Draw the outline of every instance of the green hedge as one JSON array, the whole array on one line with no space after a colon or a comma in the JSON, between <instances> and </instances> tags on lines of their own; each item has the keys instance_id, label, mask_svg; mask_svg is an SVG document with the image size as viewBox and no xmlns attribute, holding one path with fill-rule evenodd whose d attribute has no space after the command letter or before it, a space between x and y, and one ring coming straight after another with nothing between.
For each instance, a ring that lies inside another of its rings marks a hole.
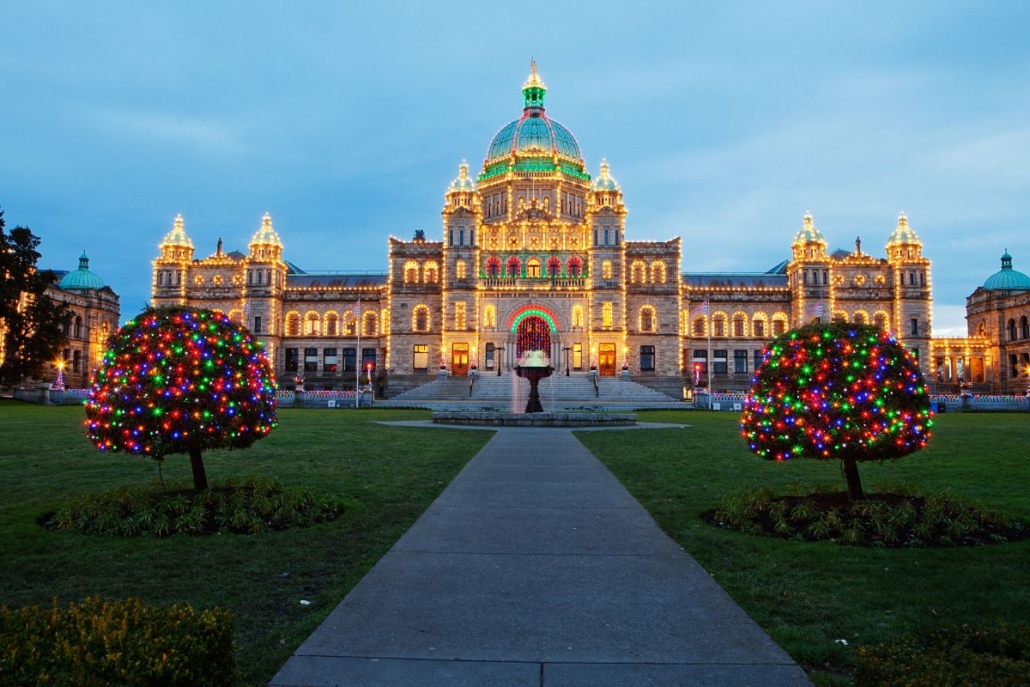
<instances>
[{"instance_id":1,"label":"green hedge","mask_svg":"<svg viewBox=\"0 0 1030 687\"><path fill-rule=\"evenodd\" d=\"M980 630L962 626L944 628L923 636L907 636L872 648L864 647L859 649L854 681L855 687L878 687L882 685L898 687L1024 687L1030 684L1030 625L1023 624L1013 627L1001 626Z\"/></svg>"},{"instance_id":2,"label":"green hedge","mask_svg":"<svg viewBox=\"0 0 1030 687\"><path fill-rule=\"evenodd\" d=\"M143 604L140 599L108 602L95 597L61 608L55 599L51 605L0 609L0 687L98 687L102 686L153 687L233 686L238 679L234 655L234 618L228 610L219 609L197 611L185 604L163 608Z\"/></svg>"}]
</instances>

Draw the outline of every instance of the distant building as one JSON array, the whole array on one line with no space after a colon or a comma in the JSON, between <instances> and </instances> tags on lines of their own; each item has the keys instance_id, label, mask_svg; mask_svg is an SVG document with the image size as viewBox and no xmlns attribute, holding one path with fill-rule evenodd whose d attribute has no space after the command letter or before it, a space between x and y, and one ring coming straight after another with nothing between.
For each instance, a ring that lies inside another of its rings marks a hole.
<instances>
[{"instance_id":1,"label":"distant building","mask_svg":"<svg viewBox=\"0 0 1030 687\"><path fill-rule=\"evenodd\" d=\"M590 176L574 135L544 112L545 86L534 66L523 88L523 113L496 133L475 179L464 162L444 195L442 236L430 241L419 231L412 240L388 239L388 273L306 272L284 259L283 244L267 213L245 252L223 252L220 239L215 254L197 259L180 215L160 245L160 255L153 262L153 304L186 304L219 310L247 326L265 342L282 385L303 379L307 389L352 387L357 370L389 375L391 392L434 379L440 369L459 377L473 370L507 373L525 350L543 349L558 370L614 376L625 370L633 379L678 397L693 384L695 366L715 389L745 390L766 343L775 335L816 318L875 323L892 331L919 360L925 374L931 373L931 264L903 213L886 242L886 258L870 256L856 239L855 251L828 251L828 243L807 213L791 245L791 257L765 272L713 274L690 262L690 237L638 242L628 237L622 191L604 160L596 177Z\"/></svg>"}]
</instances>

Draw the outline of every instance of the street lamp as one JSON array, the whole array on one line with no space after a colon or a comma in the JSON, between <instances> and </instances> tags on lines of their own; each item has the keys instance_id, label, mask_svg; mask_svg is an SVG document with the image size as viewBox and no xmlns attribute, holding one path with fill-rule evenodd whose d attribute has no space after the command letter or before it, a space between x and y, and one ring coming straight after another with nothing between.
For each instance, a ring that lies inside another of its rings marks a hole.
<instances>
[{"instance_id":1,"label":"street lamp","mask_svg":"<svg viewBox=\"0 0 1030 687\"><path fill-rule=\"evenodd\" d=\"M565 354L566 364L566 376L570 376L569 359L569 352L573 349L570 347L563 347L562 349Z\"/></svg>"},{"instance_id":2,"label":"street lamp","mask_svg":"<svg viewBox=\"0 0 1030 687\"><path fill-rule=\"evenodd\" d=\"M505 351L505 347L501 346L495 347L495 351L497 358L497 376L501 376L501 369L503 360L503 356L501 354Z\"/></svg>"}]
</instances>

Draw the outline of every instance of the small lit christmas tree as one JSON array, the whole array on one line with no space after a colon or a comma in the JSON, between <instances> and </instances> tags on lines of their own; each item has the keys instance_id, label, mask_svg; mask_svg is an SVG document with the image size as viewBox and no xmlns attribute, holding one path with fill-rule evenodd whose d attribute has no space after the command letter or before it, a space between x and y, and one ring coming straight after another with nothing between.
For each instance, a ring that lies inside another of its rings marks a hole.
<instances>
[{"instance_id":1,"label":"small lit christmas tree","mask_svg":"<svg viewBox=\"0 0 1030 687\"><path fill-rule=\"evenodd\" d=\"M872 325L834 323L808 325L781 335L771 343L755 375L752 390L741 419L742 433L752 451L763 458L781 460L800 458L841 459L851 500L865 498L856 464L861 461L879 461L901 457L924 448L931 435L932 420L928 393L915 359L888 333Z\"/></svg>"},{"instance_id":2,"label":"small lit christmas tree","mask_svg":"<svg viewBox=\"0 0 1030 687\"><path fill-rule=\"evenodd\" d=\"M98 370L86 404L86 435L99 450L147 455L160 462L167 454L188 453L196 492L208 487L202 452L213 448L242 449L267 436L276 425L275 389L272 368L259 342L243 327L233 324L226 316L206 310L176 307L148 310L118 330Z\"/></svg>"}]
</instances>

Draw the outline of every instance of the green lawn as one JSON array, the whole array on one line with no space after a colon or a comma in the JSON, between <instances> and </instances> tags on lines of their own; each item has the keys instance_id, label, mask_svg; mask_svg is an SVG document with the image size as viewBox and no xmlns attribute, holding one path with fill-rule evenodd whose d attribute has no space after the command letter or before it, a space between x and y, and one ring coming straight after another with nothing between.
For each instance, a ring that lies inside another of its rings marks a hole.
<instances>
[{"instance_id":1,"label":"green lawn","mask_svg":"<svg viewBox=\"0 0 1030 687\"><path fill-rule=\"evenodd\" d=\"M428 418L426 411L326 411L280 410L280 427L246 451L205 453L205 462L211 483L232 476L256 475L276 478L283 483L313 486L348 498L354 507L341 521L315 527L261 535L122 539L51 533L35 522L81 491L99 492L116 485L151 483L158 478L156 463L149 459L97 452L84 436L82 407L48 408L0 400L0 571L0 604L16 606L49 601L54 595L67 602L98 594L109 598L142 597L146 602L165 604L184 601L199 607L224 606L237 615L238 661L246 685L263 685L317 625L422 512L491 436L491 432L433 429L432 441L425 440L427 430L379 425L375 421ZM190 479L188 457L170 455L163 468L165 482Z\"/></svg>"},{"instance_id":2,"label":"green lawn","mask_svg":"<svg viewBox=\"0 0 1030 687\"><path fill-rule=\"evenodd\" d=\"M221 604L238 616L239 664L247 685L264 684L311 631L441 491L492 433L443 429L424 429L381 426L374 421L428 417L419 411L280 411L280 427L248 451L205 454L210 480L253 474L321 488L351 500L355 507L340 521L307 529L250 536L226 535L202 538L122 539L51 533L35 521L81 491L100 492L114 485L151 483L158 475L150 459L97 453L83 436L81 408L45 408L0 400L0 571L0 604L19 605L98 594L115 599L138 595L150 603L188 602L203 608ZM607 465L656 518L821 685L847 684L856 646L945 623L989 623L1030 618L1030 541L985 547L926 550L859 549L748 536L709 527L699 517L724 497L752 486L823 483L845 488L837 463L769 463L747 453L733 414L666 411L642 414L641 419L687 423L690 429L580 433L576 435ZM913 484L925 490L949 490L1030 522L1030 414L947 414L939 417L930 449L893 463L860 467L867 490L882 482ZM188 480L190 468L184 455L166 460L164 480Z\"/></svg>"},{"instance_id":3,"label":"green lawn","mask_svg":"<svg viewBox=\"0 0 1030 687\"><path fill-rule=\"evenodd\" d=\"M690 429L623 432L582 432L577 435L612 471L655 517L659 525L690 552L778 643L809 670L817 685L847 685L856 647L947 623L991 624L1001 619L1011 622L1030 619L1030 541L972 548L928 549L864 549L750 536L709 527L699 517L724 497L754 486L784 487L788 484L830 484L836 491L846 488L837 462L798 461L784 464L769 463L750 454L739 435L736 414L673 412L642 413L641 420L689 423ZM915 485L925 491L949 491L1030 523L1030 414L946 414L939 417L928 449L895 462L859 466L866 490L883 483Z\"/></svg>"}]
</instances>

